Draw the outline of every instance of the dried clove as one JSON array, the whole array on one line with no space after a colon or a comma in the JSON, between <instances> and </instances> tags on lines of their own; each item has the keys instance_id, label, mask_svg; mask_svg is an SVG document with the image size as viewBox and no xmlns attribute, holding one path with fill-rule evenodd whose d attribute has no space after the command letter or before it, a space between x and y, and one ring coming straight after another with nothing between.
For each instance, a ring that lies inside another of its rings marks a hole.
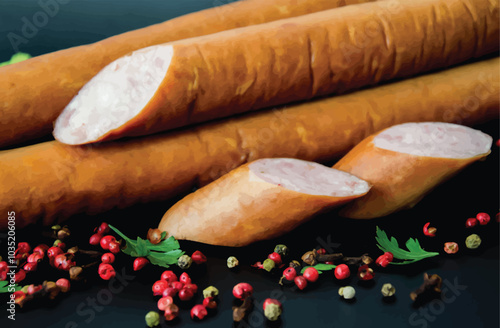
<instances>
[{"instance_id":1,"label":"dried clove","mask_svg":"<svg viewBox=\"0 0 500 328\"><path fill-rule=\"evenodd\" d=\"M251 310L253 306L253 300L251 296L245 298L243 302L239 307L235 306L233 306L233 321L238 322L242 321L245 317Z\"/></svg>"},{"instance_id":2,"label":"dried clove","mask_svg":"<svg viewBox=\"0 0 500 328\"><path fill-rule=\"evenodd\" d=\"M340 259L344 258L343 254L342 253L324 254L316 253L316 259L317 261L322 263L329 262L333 262Z\"/></svg>"},{"instance_id":3,"label":"dried clove","mask_svg":"<svg viewBox=\"0 0 500 328\"><path fill-rule=\"evenodd\" d=\"M343 262L348 265L368 265L372 263L373 261L373 259L366 253L358 257L345 257L343 258Z\"/></svg>"},{"instance_id":4,"label":"dried clove","mask_svg":"<svg viewBox=\"0 0 500 328\"><path fill-rule=\"evenodd\" d=\"M301 258L304 263L310 266L313 266L317 264L318 262L316 258L316 251L309 251L305 253L304 253L302 257Z\"/></svg>"},{"instance_id":5,"label":"dried clove","mask_svg":"<svg viewBox=\"0 0 500 328\"><path fill-rule=\"evenodd\" d=\"M425 294L430 291L435 291L433 292L439 293L441 292L442 278L436 274L432 274L430 277L427 273L424 273L424 281L422 285L416 290L410 293L410 298L414 301L422 295Z\"/></svg>"}]
</instances>

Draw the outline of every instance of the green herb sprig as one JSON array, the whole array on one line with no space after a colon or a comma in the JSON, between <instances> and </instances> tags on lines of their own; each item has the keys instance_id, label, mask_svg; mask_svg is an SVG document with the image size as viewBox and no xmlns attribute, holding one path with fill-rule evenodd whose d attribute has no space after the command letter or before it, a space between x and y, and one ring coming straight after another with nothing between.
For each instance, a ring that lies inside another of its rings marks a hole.
<instances>
[{"instance_id":1,"label":"green herb sprig","mask_svg":"<svg viewBox=\"0 0 500 328\"><path fill-rule=\"evenodd\" d=\"M428 252L422 249L417 239L409 238L405 245L406 245L408 251L400 248L397 241L394 237L388 238L387 234L377 226L376 229L376 239L378 248L385 252L391 252L396 260L400 260L400 262L396 261L392 261L391 264L399 265L410 264L421 260L439 255L439 252Z\"/></svg>"},{"instance_id":2,"label":"green herb sprig","mask_svg":"<svg viewBox=\"0 0 500 328\"><path fill-rule=\"evenodd\" d=\"M320 274L324 272L322 271L329 271L335 269L336 265L320 263L313 266L306 266L302 268L301 273L302 275L306 269L310 267L311 267L315 268L318 272Z\"/></svg>"},{"instance_id":3,"label":"green herb sprig","mask_svg":"<svg viewBox=\"0 0 500 328\"><path fill-rule=\"evenodd\" d=\"M0 281L0 293L9 293L12 291L10 290L9 289L9 283L6 279L5 281ZM22 287L17 285L18 284L14 284L14 287L15 291L18 291L22 289Z\"/></svg>"},{"instance_id":4,"label":"green herb sprig","mask_svg":"<svg viewBox=\"0 0 500 328\"><path fill-rule=\"evenodd\" d=\"M117 229L111 225L108 226L126 242L126 247L121 251L124 253L133 257L145 257L153 264L167 268L171 265L177 263L179 257L185 253L181 250L178 241L172 236L166 239L166 232L163 232L161 236L162 241L157 244L152 244L149 240L138 237L135 241L127 237Z\"/></svg>"}]
</instances>

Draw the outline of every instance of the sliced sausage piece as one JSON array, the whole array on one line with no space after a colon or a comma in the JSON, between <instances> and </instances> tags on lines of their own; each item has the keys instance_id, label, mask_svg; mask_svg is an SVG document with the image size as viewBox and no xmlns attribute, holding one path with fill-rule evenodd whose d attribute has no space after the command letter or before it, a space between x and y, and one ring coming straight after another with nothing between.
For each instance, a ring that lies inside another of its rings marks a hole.
<instances>
[{"instance_id":1,"label":"sliced sausage piece","mask_svg":"<svg viewBox=\"0 0 500 328\"><path fill-rule=\"evenodd\" d=\"M334 166L334 168L348 172L373 184L371 191L365 196L349 204L341 210L340 214L351 218L368 219L384 216L403 209L412 207L417 203L429 192L438 185L456 174L470 164L488 155L492 144L492 137L477 130L456 124L432 122L422 123L407 123L393 126L367 138L355 147Z\"/></svg>"},{"instance_id":2,"label":"sliced sausage piece","mask_svg":"<svg viewBox=\"0 0 500 328\"><path fill-rule=\"evenodd\" d=\"M23 62L0 68L0 147L4 147L50 134L53 128L53 123L65 107L84 85L103 68L114 60L136 50L158 44L222 31L255 24L260 24L272 21L306 14L347 5L362 3L374 0L242 0L215 7L218 1L214 1L214 7L182 16L157 24L111 37L95 43L62 50L32 58Z\"/></svg>"},{"instance_id":3,"label":"sliced sausage piece","mask_svg":"<svg viewBox=\"0 0 500 328\"><path fill-rule=\"evenodd\" d=\"M452 65L499 50L499 0L422 0L416 1L396 0L375 2L344 7L179 41L142 50L117 60L92 79L64 110L55 123L54 137L61 142L68 144L83 144L128 136L145 135L245 112L331 94L337 94L396 78L401 78Z\"/></svg>"},{"instance_id":4,"label":"sliced sausage piece","mask_svg":"<svg viewBox=\"0 0 500 328\"><path fill-rule=\"evenodd\" d=\"M345 203L366 194L371 187L368 183L347 173L312 162L285 158L261 159L239 167L206 186L187 196L167 211L159 225L159 229L176 238L223 246L243 246L261 240L273 238L292 230L319 212Z\"/></svg>"}]
</instances>

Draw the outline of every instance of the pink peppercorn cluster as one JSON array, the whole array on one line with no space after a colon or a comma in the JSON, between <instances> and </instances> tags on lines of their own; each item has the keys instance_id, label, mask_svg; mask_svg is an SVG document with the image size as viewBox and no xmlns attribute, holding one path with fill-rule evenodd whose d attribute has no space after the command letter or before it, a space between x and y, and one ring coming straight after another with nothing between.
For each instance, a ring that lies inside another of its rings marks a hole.
<instances>
[{"instance_id":1,"label":"pink peppercorn cluster","mask_svg":"<svg viewBox=\"0 0 500 328\"><path fill-rule=\"evenodd\" d=\"M252 286L247 283L243 282L239 283L233 287L233 296L238 299L242 301L241 306L233 308L233 320L237 321L241 321L245 317L252 308L251 303L247 300L252 300L254 290ZM263 308L265 316L268 320L272 321L276 321L282 313L282 305L279 301L275 299L267 298L263 304Z\"/></svg>"},{"instance_id":2,"label":"pink peppercorn cluster","mask_svg":"<svg viewBox=\"0 0 500 328\"><path fill-rule=\"evenodd\" d=\"M160 279L153 284L152 289L154 296L162 296L158 301L158 309L164 312L165 319L168 321L175 319L179 313L179 308L174 302L174 298L176 297L181 301L190 301L198 291L198 286L193 283L188 273L184 272L178 277L172 270L166 270L161 275ZM216 308L217 305L213 297L208 297L204 299L203 304L195 305L190 312L192 318L202 320L207 314L207 308L211 309Z\"/></svg>"},{"instance_id":3,"label":"pink peppercorn cluster","mask_svg":"<svg viewBox=\"0 0 500 328\"><path fill-rule=\"evenodd\" d=\"M468 218L466 221L466 226L467 228L471 228L478 225L485 225L489 223L491 219L489 214L482 212L478 213L477 213L476 217L472 218ZM498 220L498 213L497 215L497 222Z\"/></svg>"}]
</instances>

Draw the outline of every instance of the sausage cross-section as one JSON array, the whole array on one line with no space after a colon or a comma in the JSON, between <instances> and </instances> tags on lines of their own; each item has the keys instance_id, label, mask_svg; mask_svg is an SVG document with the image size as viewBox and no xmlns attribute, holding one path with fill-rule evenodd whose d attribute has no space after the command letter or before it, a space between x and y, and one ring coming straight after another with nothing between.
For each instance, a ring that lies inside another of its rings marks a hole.
<instances>
[{"instance_id":1,"label":"sausage cross-section","mask_svg":"<svg viewBox=\"0 0 500 328\"><path fill-rule=\"evenodd\" d=\"M348 205L340 211L341 215L352 218L368 219L384 216L405 208L411 208L436 186L453 176L472 163L489 155L492 142L492 137L477 130L456 124L431 122L407 123L393 126L367 138L355 147L333 167L348 172L373 184L371 191L364 197Z\"/></svg>"},{"instance_id":2,"label":"sausage cross-section","mask_svg":"<svg viewBox=\"0 0 500 328\"><path fill-rule=\"evenodd\" d=\"M244 246L256 241L273 238L292 230L319 212L345 203L366 194L371 187L368 183L347 173L329 168L320 164L296 159L276 158L257 160L239 167L204 187L185 197L168 210L159 224L159 229L176 238L223 246Z\"/></svg>"}]
</instances>

